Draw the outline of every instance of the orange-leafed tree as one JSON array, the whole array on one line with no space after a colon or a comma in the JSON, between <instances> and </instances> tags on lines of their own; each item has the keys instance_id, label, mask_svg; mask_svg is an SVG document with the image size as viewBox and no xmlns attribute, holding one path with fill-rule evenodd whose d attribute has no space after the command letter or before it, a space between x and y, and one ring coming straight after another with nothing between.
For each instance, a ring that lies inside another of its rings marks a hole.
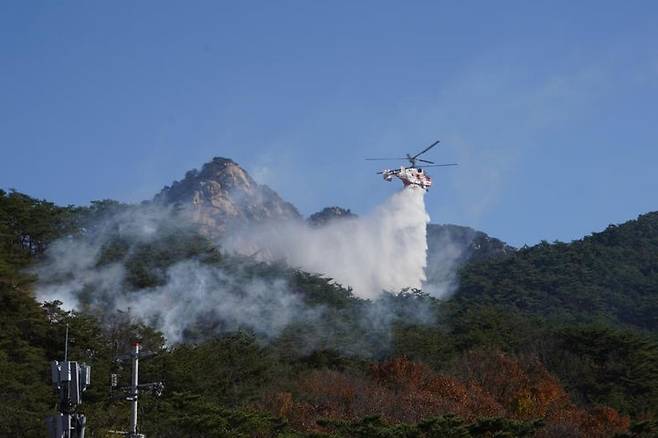
<instances>
[{"instance_id":1,"label":"orange-leafed tree","mask_svg":"<svg viewBox=\"0 0 658 438\"><path fill-rule=\"evenodd\" d=\"M379 418L386 424L417 424L430 418L452 415L474 424L481 418L506 418L512 421L531 422L540 418L545 426L537 433L538 437L548 438L573 436L606 437L627 430L629 421L612 408L599 407L588 410L576 406L558 380L537 360L526 358L521 359L496 351L476 351L465 354L455 365L452 375L440 374L424 364L401 357L371 365L368 374L352 373L325 369L307 372L298 378L287 392L276 392L264 398L259 406L278 416L285 417L295 429L312 432L328 432L318 421L324 419L353 422L366 418Z\"/></svg>"}]
</instances>

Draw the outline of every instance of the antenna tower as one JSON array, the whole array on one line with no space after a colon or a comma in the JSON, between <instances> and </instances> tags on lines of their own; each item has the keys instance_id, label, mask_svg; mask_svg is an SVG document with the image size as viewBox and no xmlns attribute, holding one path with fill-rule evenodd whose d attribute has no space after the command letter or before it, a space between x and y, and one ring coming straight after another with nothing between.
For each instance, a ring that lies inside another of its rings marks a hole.
<instances>
[{"instance_id":1,"label":"antenna tower","mask_svg":"<svg viewBox=\"0 0 658 438\"><path fill-rule=\"evenodd\" d=\"M60 362L54 360L51 364L52 385L59 395L58 408L58 414L47 418L48 432L49 438L84 438L86 423L86 417L77 411L78 406L82 403L81 395L90 384L91 367L85 364L74 361L68 361L68 341L69 327L67 323L66 328L64 355L64 360Z\"/></svg>"}]
</instances>

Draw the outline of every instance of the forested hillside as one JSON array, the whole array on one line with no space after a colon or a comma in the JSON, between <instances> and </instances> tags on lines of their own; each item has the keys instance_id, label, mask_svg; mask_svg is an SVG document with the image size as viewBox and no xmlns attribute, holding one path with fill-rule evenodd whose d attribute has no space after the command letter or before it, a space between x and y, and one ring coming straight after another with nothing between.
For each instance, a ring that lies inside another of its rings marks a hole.
<instances>
[{"instance_id":1,"label":"forested hillside","mask_svg":"<svg viewBox=\"0 0 658 438\"><path fill-rule=\"evenodd\" d=\"M55 411L55 397L49 382L49 361L62 358L65 324L71 325L70 358L92 364L92 385L84 396L83 412L88 416L90 437L108 436L108 431L125 429L129 419L127 402L109 399L109 374L116 371L124 384L129 373L112 359L126 352L131 341L138 338L155 356L141 364L143 381L163 380L166 389L160 398L145 394L141 399L140 430L150 437L306 437L429 437L512 436L566 437L655 436L658 432L658 341L655 311L658 305L658 213L652 213L572 243L541 244L497 257L472 260L460 270L458 290L452 299L441 302L419 291L405 291L373 301L360 299L332 281L279 265L226 255L207 238L186 227L162 228L152 239L136 242L126 240L125 230L117 227L99 253L99 268L116 262L126 269L124 289L134 295L159 286L169 267L182 260L239 274L241 280L281 278L314 317L292 321L273 336L213 319L200 319L185 331L181 343L167 344L162 334L147 325L129 321L125 313L83 305L80 313L65 312L56 302L41 304L34 299L35 281L34 267L45 259L55 239L87 239L95 236L98 219L136 208L111 201L94 202L88 207L62 207L18 193L0 191L0 388L0 436L30 437L45 436L44 417ZM233 285L230 293L238 297L246 291Z\"/></svg>"},{"instance_id":2,"label":"forested hillside","mask_svg":"<svg viewBox=\"0 0 658 438\"><path fill-rule=\"evenodd\" d=\"M481 303L493 303L523 312L571 322L600 321L656 332L658 328L658 212L643 215L622 225L611 225L605 230L569 244L557 242L553 244L545 242L532 247L524 248L510 257L495 259L472 265L463 272L458 302L477 301Z\"/></svg>"}]
</instances>

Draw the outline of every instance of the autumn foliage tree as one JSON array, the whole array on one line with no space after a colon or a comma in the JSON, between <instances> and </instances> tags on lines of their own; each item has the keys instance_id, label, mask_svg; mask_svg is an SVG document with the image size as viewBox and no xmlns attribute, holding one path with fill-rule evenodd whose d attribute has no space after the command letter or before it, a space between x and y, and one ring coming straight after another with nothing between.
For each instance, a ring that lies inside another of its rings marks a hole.
<instances>
[{"instance_id":1,"label":"autumn foliage tree","mask_svg":"<svg viewBox=\"0 0 658 438\"><path fill-rule=\"evenodd\" d=\"M605 437L628 429L629 420L611 408L603 406L587 410L576 406L558 380L537 361L528 359L522 360L497 351L474 351L466 354L455 364L453 375L437 373L427 365L400 357L385 362L372 364L368 373L359 374L327 369L311 371L295 381L289 391L271 394L262 401L260 407L288 419L294 428L311 432L327 432L328 420L353 422L366 417L378 417L388 425L419 424L431 418L452 416L473 424L485 418L505 418L526 423L541 420L544 425L536 435L546 437L572 436Z\"/></svg>"}]
</instances>

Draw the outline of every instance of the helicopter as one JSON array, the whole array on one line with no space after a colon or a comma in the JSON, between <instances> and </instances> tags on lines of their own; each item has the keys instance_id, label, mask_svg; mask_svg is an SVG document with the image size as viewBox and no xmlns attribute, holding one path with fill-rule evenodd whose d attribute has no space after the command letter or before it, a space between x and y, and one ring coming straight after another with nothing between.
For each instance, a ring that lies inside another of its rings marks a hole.
<instances>
[{"instance_id":1,"label":"helicopter","mask_svg":"<svg viewBox=\"0 0 658 438\"><path fill-rule=\"evenodd\" d=\"M398 169L385 169L376 173L382 175L385 180L390 182L395 177L399 178L403 183L405 187L410 186L416 186L428 191L432 184L431 177L422 169L430 167L440 167L457 166L458 163L436 164L432 161L419 158L419 156L427 152L438 144L441 140L438 140L413 156L407 152L406 157L398 158L365 158L370 161L393 160L409 160L410 166L402 166ZM417 165L416 162L427 163L427 165Z\"/></svg>"}]
</instances>

